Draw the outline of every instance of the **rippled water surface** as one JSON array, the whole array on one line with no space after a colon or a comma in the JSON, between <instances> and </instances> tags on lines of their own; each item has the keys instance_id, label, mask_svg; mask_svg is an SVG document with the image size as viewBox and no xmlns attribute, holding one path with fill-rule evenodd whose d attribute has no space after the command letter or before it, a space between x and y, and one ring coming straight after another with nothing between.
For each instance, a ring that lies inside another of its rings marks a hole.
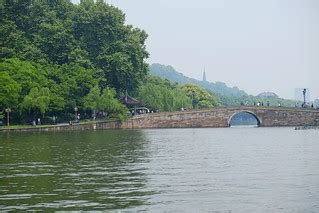
<instances>
[{"instance_id":1,"label":"rippled water surface","mask_svg":"<svg viewBox=\"0 0 319 213\"><path fill-rule=\"evenodd\" d=\"M229 129L171 129L149 130L126 130L44 133L20 133L0 134L0 210L42 210L46 211L65 210L98 210L122 209L129 210L197 212L201 211L224 212L319 212L319 130L296 131L291 128L231 128Z\"/></svg>"}]
</instances>

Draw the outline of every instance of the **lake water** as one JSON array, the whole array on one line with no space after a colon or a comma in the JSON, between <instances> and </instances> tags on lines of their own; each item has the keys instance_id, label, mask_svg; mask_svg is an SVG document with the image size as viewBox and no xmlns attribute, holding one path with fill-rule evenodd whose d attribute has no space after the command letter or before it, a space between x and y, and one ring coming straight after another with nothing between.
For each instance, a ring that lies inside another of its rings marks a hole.
<instances>
[{"instance_id":1,"label":"lake water","mask_svg":"<svg viewBox=\"0 0 319 213\"><path fill-rule=\"evenodd\" d=\"M296 131L292 128L226 128L224 129L168 129L146 130L116 130L48 133L20 133L0 134L0 210L38 210L49 211L90 210L94 211L111 210L142 210L154 212L236 212L319 212L319 130Z\"/></svg>"}]
</instances>

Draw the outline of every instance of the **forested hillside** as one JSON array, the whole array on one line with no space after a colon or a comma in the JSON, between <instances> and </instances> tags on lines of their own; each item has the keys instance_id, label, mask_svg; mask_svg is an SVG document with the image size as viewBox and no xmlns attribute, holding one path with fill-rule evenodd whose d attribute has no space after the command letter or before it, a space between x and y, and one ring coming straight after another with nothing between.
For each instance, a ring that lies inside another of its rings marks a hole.
<instances>
[{"instance_id":1,"label":"forested hillside","mask_svg":"<svg viewBox=\"0 0 319 213\"><path fill-rule=\"evenodd\" d=\"M193 84L198 85L221 96L230 96L239 97L245 95L247 95L244 91L237 88L238 87L234 87L232 88L227 86L225 83L221 82L215 82L215 83L204 81L197 80L183 75L183 74L178 72L171 66L167 66L159 64L152 64L150 67L150 73L153 75L158 76L164 79L168 79L168 80L182 84Z\"/></svg>"},{"instance_id":2,"label":"forested hillside","mask_svg":"<svg viewBox=\"0 0 319 213\"><path fill-rule=\"evenodd\" d=\"M150 73L155 76L158 76L165 79L182 84L194 84L206 89L210 93L214 96L217 95L220 102L223 106L239 106L243 104L246 105L256 105L260 104L272 106L280 106L293 107L296 105L296 101L284 99L277 96L271 97L264 97L249 95L246 92L235 87L232 88L227 86L224 82L216 82L214 83L206 81L201 81L185 76L181 73L177 72L172 66L168 66L159 64L152 64L150 67Z\"/></svg>"}]
</instances>

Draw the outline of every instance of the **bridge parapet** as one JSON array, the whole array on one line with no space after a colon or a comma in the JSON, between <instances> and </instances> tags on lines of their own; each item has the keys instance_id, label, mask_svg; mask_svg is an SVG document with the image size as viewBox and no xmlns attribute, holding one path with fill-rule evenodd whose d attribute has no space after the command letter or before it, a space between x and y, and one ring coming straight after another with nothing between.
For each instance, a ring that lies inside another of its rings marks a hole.
<instances>
[{"instance_id":1,"label":"bridge parapet","mask_svg":"<svg viewBox=\"0 0 319 213\"><path fill-rule=\"evenodd\" d=\"M287 126L318 125L319 115L319 110L313 109L292 108L276 107L250 107L245 106L241 107L217 108L206 110L197 110L174 112L169 112L146 114L133 117L130 121L123 123L123 128L188 128L192 127L196 128L211 127L228 127L230 118L235 114L241 112L248 112L254 115L260 122L260 126L264 127Z\"/></svg>"}]
</instances>

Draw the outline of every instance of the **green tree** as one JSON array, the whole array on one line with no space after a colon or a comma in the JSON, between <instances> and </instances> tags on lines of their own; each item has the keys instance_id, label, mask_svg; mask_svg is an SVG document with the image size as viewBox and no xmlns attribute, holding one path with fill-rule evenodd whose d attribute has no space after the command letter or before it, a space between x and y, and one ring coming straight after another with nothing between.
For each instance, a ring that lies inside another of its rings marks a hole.
<instances>
[{"instance_id":1,"label":"green tree","mask_svg":"<svg viewBox=\"0 0 319 213\"><path fill-rule=\"evenodd\" d=\"M101 98L104 93L103 89L115 88L116 93L112 95L114 99L117 93L127 90L135 92L146 77L148 72L148 68L145 60L148 56L145 46L147 35L144 31L125 24L125 14L120 10L108 4L102 0L83 0L78 4L72 4L70 0L0 0L0 80L10 82L11 86L1 87L2 99L8 97L6 101L0 101L0 107L10 100L15 107L14 111L22 113L13 114L14 119L22 123L28 111L32 111L32 114L44 112L62 117L72 112L76 105L81 109L85 107L93 108L83 98L87 97L92 88L98 85L98 90L102 91ZM38 105L31 98L42 93L41 89L36 92L33 88L46 88L50 91L50 101L44 101ZM114 101L108 108L114 114L125 114L125 107ZM13 97L3 95L10 92Z\"/></svg>"},{"instance_id":2,"label":"green tree","mask_svg":"<svg viewBox=\"0 0 319 213\"><path fill-rule=\"evenodd\" d=\"M149 56L145 48L145 42L147 35L144 31L125 25L125 16L123 12L116 8L111 6L100 0L95 2L90 0L84 0L79 4L74 17L74 36L76 40L80 40L84 47L89 59L95 64L98 69L101 69L104 76L108 81L109 86L116 89L116 91L124 91L127 89L131 91L135 90L139 84L145 77L148 71L147 64L143 61Z\"/></svg>"},{"instance_id":3,"label":"green tree","mask_svg":"<svg viewBox=\"0 0 319 213\"><path fill-rule=\"evenodd\" d=\"M11 59L6 59L0 63L0 73L6 73L15 81L20 84L21 90L21 96L23 97L29 92L31 88L38 87L43 87L47 86L48 80L46 76L47 75L46 71L42 66L42 65L26 61L23 61L19 59L15 58L9 58Z\"/></svg>"},{"instance_id":4,"label":"green tree","mask_svg":"<svg viewBox=\"0 0 319 213\"><path fill-rule=\"evenodd\" d=\"M181 110L182 108L186 109L191 107L191 100L183 90L174 83L173 85L170 81L160 79L160 78L156 77L149 77L146 83L139 88L139 99L143 101L147 106L154 108L159 111L174 111Z\"/></svg>"},{"instance_id":5,"label":"green tree","mask_svg":"<svg viewBox=\"0 0 319 213\"><path fill-rule=\"evenodd\" d=\"M25 96L22 104L23 108L29 111L29 113L32 113L34 120L38 113L42 114L43 116L48 109L50 102L50 92L48 88L42 88L40 89L36 88L32 88L29 93L29 94Z\"/></svg>"},{"instance_id":6,"label":"green tree","mask_svg":"<svg viewBox=\"0 0 319 213\"><path fill-rule=\"evenodd\" d=\"M83 102L83 97L85 97L95 85L97 85L100 79L97 75L95 69L87 69L77 64L70 64L61 66L57 69L53 69L54 73L49 73L49 78L54 82L56 86L55 91L60 97L64 97L65 108L72 111L75 106L82 106Z\"/></svg>"},{"instance_id":7,"label":"green tree","mask_svg":"<svg viewBox=\"0 0 319 213\"><path fill-rule=\"evenodd\" d=\"M7 107L13 108L17 106L19 102L20 93L21 91L21 85L11 78L7 72L1 72L0 79L0 111Z\"/></svg>"},{"instance_id":8,"label":"green tree","mask_svg":"<svg viewBox=\"0 0 319 213\"><path fill-rule=\"evenodd\" d=\"M98 86L94 86L90 91L88 95L83 98L83 105L85 108L86 109L93 111L93 114L95 118L96 113L99 109L99 102L101 98L100 97L100 90Z\"/></svg>"},{"instance_id":9,"label":"green tree","mask_svg":"<svg viewBox=\"0 0 319 213\"><path fill-rule=\"evenodd\" d=\"M147 35L144 31L125 24L125 16L123 12L101 0L97 1L88 0L84 0L78 5L72 4L69 0L49 1L26 0L28 1L16 0L12 1L4 0L0 5L1 26L0 31L0 36L1 58L16 57L23 59L42 63L47 62L61 65L65 64L76 63L84 67L89 68L95 67L100 70L103 75L109 81L103 87L110 86L118 91L130 90L136 90L139 84L144 78L148 72L148 68L145 60L148 56L145 46Z\"/></svg>"},{"instance_id":10,"label":"green tree","mask_svg":"<svg viewBox=\"0 0 319 213\"><path fill-rule=\"evenodd\" d=\"M116 99L116 94L115 90L108 87L104 89L103 90L101 94L99 87L95 85L90 91L87 96L84 97L83 100L85 109L91 110L95 116L97 111L101 111L106 112L112 117L118 117L122 120L124 120L127 118L127 114L128 110L124 105L120 103L118 99Z\"/></svg>"},{"instance_id":11,"label":"green tree","mask_svg":"<svg viewBox=\"0 0 319 213\"><path fill-rule=\"evenodd\" d=\"M108 87L104 89L103 90L99 101L98 108L101 110L108 112L111 116L118 117L122 120L126 120L128 116L128 109L121 103L119 101L115 96L116 96L116 92L115 90Z\"/></svg>"},{"instance_id":12,"label":"green tree","mask_svg":"<svg viewBox=\"0 0 319 213\"><path fill-rule=\"evenodd\" d=\"M221 102L219 98L217 96L213 96L210 94L205 90L196 85L188 84L181 86L181 89L185 91L188 97L192 99L193 107L194 108L208 108L221 106Z\"/></svg>"},{"instance_id":13,"label":"green tree","mask_svg":"<svg viewBox=\"0 0 319 213\"><path fill-rule=\"evenodd\" d=\"M0 112L0 120L3 120L4 118L4 113L2 112Z\"/></svg>"}]
</instances>

